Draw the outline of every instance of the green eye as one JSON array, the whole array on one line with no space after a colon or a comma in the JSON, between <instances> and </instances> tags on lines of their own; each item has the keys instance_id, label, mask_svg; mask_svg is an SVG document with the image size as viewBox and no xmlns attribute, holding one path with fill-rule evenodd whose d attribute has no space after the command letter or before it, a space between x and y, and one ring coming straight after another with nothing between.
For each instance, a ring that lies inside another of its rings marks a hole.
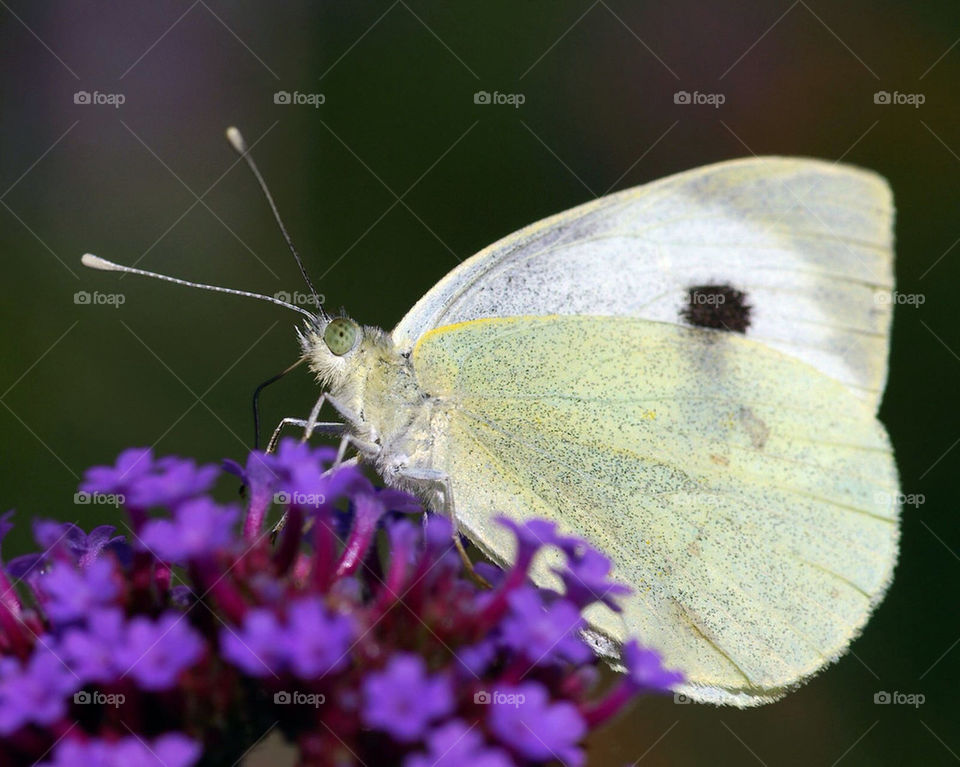
<instances>
[{"instance_id":1,"label":"green eye","mask_svg":"<svg viewBox=\"0 0 960 767\"><path fill-rule=\"evenodd\" d=\"M353 321L345 318L336 318L329 322L324 332L324 341L328 348L334 355L343 356L353 349L357 340L359 328Z\"/></svg>"}]
</instances>

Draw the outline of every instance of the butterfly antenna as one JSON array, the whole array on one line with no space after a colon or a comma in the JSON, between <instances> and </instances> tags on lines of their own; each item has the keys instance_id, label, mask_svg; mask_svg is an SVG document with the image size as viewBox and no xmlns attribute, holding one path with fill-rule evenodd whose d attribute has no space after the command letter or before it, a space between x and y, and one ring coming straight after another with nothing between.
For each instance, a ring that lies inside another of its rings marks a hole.
<instances>
[{"instance_id":1,"label":"butterfly antenna","mask_svg":"<svg viewBox=\"0 0 960 767\"><path fill-rule=\"evenodd\" d=\"M239 130L232 125L226 131L227 138L233 148L246 163L256 180L269 205L276 223L284 239L296 262L321 316L326 316L321 306L318 294L308 274L301 258L279 214L277 207L262 175L252 156L249 152L249 147Z\"/></svg>"},{"instance_id":2,"label":"butterfly antenna","mask_svg":"<svg viewBox=\"0 0 960 767\"><path fill-rule=\"evenodd\" d=\"M193 282L115 263L88 253L82 256L81 261L84 266L98 270L123 272L157 279L185 286L246 297L269 302L300 313L306 316L315 325L318 318L308 311L300 307L274 297L241 290Z\"/></svg>"}]
</instances>

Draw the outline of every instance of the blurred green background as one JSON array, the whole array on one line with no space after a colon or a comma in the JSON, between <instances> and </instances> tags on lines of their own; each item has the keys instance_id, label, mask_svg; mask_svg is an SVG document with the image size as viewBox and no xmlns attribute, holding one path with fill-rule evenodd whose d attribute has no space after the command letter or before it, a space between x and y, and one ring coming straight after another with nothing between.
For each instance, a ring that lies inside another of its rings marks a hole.
<instances>
[{"instance_id":1,"label":"blurred green background","mask_svg":"<svg viewBox=\"0 0 960 767\"><path fill-rule=\"evenodd\" d=\"M954 505L960 438L960 328L956 287L960 273L960 124L955 85L960 81L960 9L954 1L660 3L603 0L448 3L408 0L381 3L123 2L0 1L0 239L3 331L0 382L0 493L4 507L18 509L19 529L5 542L5 558L30 549L28 518L44 514L90 526L112 518L111 510L72 503L84 467L110 461L123 446L140 445L210 461L243 455L251 440L250 394L255 385L297 358L292 314L265 305L80 268L83 251L173 275L274 294L304 289L252 180L222 138L230 123L242 128L329 308L347 307L356 319L390 328L421 295L460 260L520 226L603 194L706 163L757 153L808 155L871 167L890 179L897 203L897 276L901 292L925 296L924 304L896 308L889 384L881 413L897 451L905 493L924 495L924 504L904 509L902 557L891 592L849 655L781 703L740 712L648 699L593 743L592 764L950 764L960 760L958 720L960 536ZM297 373L265 392L264 423L306 413L318 393L306 373ZM475 91L524 94L523 106L474 104ZM724 94L720 107L674 103L679 90ZM878 691L923 694L921 707L874 704ZM323 105L274 103L277 91L324 95ZM75 303L77 291L123 295L124 305ZM878 91L923 95L920 105L874 103ZM74 103L80 92L122 95L123 105Z\"/></svg>"}]
</instances>

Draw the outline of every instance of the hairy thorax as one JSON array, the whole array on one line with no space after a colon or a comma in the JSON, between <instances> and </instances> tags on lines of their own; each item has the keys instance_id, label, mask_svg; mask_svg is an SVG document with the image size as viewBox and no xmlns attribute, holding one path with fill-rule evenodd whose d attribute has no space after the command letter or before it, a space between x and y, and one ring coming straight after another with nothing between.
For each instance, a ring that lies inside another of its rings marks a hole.
<instances>
[{"instance_id":1,"label":"hairy thorax","mask_svg":"<svg viewBox=\"0 0 960 767\"><path fill-rule=\"evenodd\" d=\"M377 468L390 484L404 484L392 481L407 467L429 468L432 464L431 452L434 415L442 406L440 401L423 390L418 383L409 357L398 350L389 335L379 328L366 325L357 347L348 355L337 357L331 355L317 335L309 332L301 334L301 341L311 369L333 400L345 407L356 416L356 423L347 425L352 434L359 439L379 446L379 452L373 460Z\"/></svg>"}]
</instances>

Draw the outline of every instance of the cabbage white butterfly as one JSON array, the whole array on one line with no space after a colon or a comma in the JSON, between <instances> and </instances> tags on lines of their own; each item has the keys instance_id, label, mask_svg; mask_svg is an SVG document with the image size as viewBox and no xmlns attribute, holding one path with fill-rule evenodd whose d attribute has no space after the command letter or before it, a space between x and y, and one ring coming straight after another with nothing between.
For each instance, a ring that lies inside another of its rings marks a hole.
<instances>
[{"instance_id":1,"label":"cabbage white butterfly","mask_svg":"<svg viewBox=\"0 0 960 767\"><path fill-rule=\"evenodd\" d=\"M130 272L271 301L307 316L298 332L302 356L324 390L307 420L285 419L273 436L288 424L342 433L340 457L351 447L391 485L413 490L445 514L488 556L503 563L512 559L512 538L493 521L495 515L554 518L566 532L584 536L614 558L616 577L636 589L621 615L602 607L588 614L596 650L616 661L620 642L633 635L663 651L667 663L688 675L683 691L695 700L744 706L772 701L844 653L886 591L896 561L898 544L898 476L887 435L875 415L886 380L892 285L892 197L885 180L870 172L810 159L763 157L707 166L604 197L524 228L462 263L429 291L391 332L242 291L190 283L83 255L86 267ZM227 136L267 191L238 131L231 127ZM336 424L317 421L325 403L340 416ZM553 583L546 561L534 573L541 584Z\"/></svg>"}]
</instances>

